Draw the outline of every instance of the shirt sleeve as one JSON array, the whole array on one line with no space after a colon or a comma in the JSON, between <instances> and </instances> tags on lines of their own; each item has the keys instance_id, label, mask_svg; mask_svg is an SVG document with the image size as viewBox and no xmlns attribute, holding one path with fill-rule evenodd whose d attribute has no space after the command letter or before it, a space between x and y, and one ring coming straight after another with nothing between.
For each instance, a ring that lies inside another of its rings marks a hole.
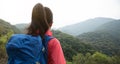
<instances>
[{"instance_id":1,"label":"shirt sleeve","mask_svg":"<svg viewBox=\"0 0 120 64\"><path fill-rule=\"evenodd\" d=\"M62 49L59 41L55 38L51 40L50 40L48 44L48 64L66 64L66 63Z\"/></svg>"}]
</instances>

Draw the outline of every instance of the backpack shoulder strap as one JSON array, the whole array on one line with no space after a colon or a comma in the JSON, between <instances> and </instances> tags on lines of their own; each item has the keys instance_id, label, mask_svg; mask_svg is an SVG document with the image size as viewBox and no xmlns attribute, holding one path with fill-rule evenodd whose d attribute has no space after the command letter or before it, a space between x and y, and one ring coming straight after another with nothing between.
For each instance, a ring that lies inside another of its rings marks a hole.
<instances>
[{"instance_id":1,"label":"backpack shoulder strap","mask_svg":"<svg viewBox=\"0 0 120 64\"><path fill-rule=\"evenodd\" d=\"M42 44L43 42L43 46L44 46L42 50L44 54L44 56L46 60L47 63L48 51L48 44L50 40L54 38L55 37L51 36L45 35L45 39L44 37Z\"/></svg>"},{"instance_id":2,"label":"backpack shoulder strap","mask_svg":"<svg viewBox=\"0 0 120 64\"><path fill-rule=\"evenodd\" d=\"M55 37L51 36L45 35L45 37L43 41L43 45L46 47L47 46L49 41Z\"/></svg>"}]
</instances>

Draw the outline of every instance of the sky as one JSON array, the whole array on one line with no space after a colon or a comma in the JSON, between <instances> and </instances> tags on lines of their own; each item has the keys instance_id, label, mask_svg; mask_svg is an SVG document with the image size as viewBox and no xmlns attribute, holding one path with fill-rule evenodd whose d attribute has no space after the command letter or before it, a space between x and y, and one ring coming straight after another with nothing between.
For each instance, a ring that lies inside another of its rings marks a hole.
<instances>
[{"instance_id":1,"label":"sky","mask_svg":"<svg viewBox=\"0 0 120 64\"><path fill-rule=\"evenodd\" d=\"M14 25L14 24L25 23L30 23L31 21L31 14L33 6L37 3L42 3L44 7L45 6L49 7L52 10L53 14L53 27L51 28L57 28L62 27L64 26L73 24L81 22L91 18L100 17L105 17L109 18L120 19L120 0L0 0L0 19L2 19Z\"/></svg>"}]
</instances>

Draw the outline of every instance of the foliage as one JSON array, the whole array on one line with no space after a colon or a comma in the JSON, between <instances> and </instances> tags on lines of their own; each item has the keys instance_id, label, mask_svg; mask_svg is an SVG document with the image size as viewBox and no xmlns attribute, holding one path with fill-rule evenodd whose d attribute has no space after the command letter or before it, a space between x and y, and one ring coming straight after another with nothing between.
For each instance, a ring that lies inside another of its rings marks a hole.
<instances>
[{"instance_id":1,"label":"foliage","mask_svg":"<svg viewBox=\"0 0 120 64\"><path fill-rule=\"evenodd\" d=\"M7 58L5 47L5 45L8 40L13 33L12 29L11 31L9 31L6 35L2 35L0 38L0 60L1 64L6 64Z\"/></svg>"},{"instance_id":2,"label":"foliage","mask_svg":"<svg viewBox=\"0 0 120 64\"><path fill-rule=\"evenodd\" d=\"M72 64L72 62L67 61L67 63L65 64Z\"/></svg>"},{"instance_id":3,"label":"foliage","mask_svg":"<svg viewBox=\"0 0 120 64\"><path fill-rule=\"evenodd\" d=\"M120 27L119 23L120 25L120 20L116 20L118 21L112 21L103 25L96 30L97 31L85 33L78 36L78 37L81 41L91 45L93 47L100 52L104 53L110 56L115 55L120 55L120 35L119 37L120 33L120 28L118 27Z\"/></svg>"},{"instance_id":4,"label":"foliage","mask_svg":"<svg viewBox=\"0 0 120 64\"><path fill-rule=\"evenodd\" d=\"M73 64L120 64L120 57L113 56L111 57L99 52L95 52L92 56L90 53L88 53L85 55L84 55L80 53L79 53L75 56L73 56ZM117 60L116 61L116 59L117 59Z\"/></svg>"},{"instance_id":5,"label":"foliage","mask_svg":"<svg viewBox=\"0 0 120 64\"><path fill-rule=\"evenodd\" d=\"M65 33L63 33L59 31L55 30L57 31L53 30L52 31L54 36L59 39L63 49L64 53L65 56L68 61L72 61L72 57L78 53L80 53L80 52L84 54L88 52L93 53L94 51L94 50L90 45L86 44L85 44L82 42L77 38L72 36Z\"/></svg>"}]
</instances>

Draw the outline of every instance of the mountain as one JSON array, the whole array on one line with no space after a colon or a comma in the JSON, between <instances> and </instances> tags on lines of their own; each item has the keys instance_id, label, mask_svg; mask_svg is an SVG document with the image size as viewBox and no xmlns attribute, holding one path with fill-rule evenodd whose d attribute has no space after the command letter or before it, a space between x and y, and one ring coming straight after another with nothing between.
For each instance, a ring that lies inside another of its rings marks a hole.
<instances>
[{"instance_id":1,"label":"mountain","mask_svg":"<svg viewBox=\"0 0 120 64\"><path fill-rule=\"evenodd\" d=\"M92 45L86 44L83 42L82 42L77 38L71 35L64 33L63 33L60 31L56 30L52 30L54 37L56 37L60 42L63 49L66 60L71 61L72 61L72 57L78 53L81 53L86 54L87 52L92 53L96 52L95 51L93 47L90 46Z\"/></svg>"},{"instance_id":2,"label":"mountain","mask_svg":"<svg viewBox=\"0 0 120 64\"><path fill-rule=\"evenodd\" d=\"M119 37L120 39L120 36L117 35L120 35L120 27L119 29L120 25L120 20L115 20L117 21L112 21L108 23L106 23L96 29L96 31L102 32L106 32L111 34L113 36L117 38Z\"/></svg>"},{"instance_id":3,"label":"mountain","mask_svg":"<svg viewBox=\"0 0 120 64\"><path fill-rule=\"evenodd\" d=\"M0 34L5 34L11 29L11 25L7 22L3 21L5 20L0 19Z\"/></svg>"},{"instance_id":4,"label":"mountain","mask_svg":"<svg viewBox=\"0 0 120 64\"><path fill-rule=\"evenodd\" d=\"M67 26L60 28L58 29L61 31L65 33L67 33L75 36L79 35L83 33L94 31L96 29L100 26L108 22L115 20L115 19L108 18L98 17L97 18L91 19L89 19L85 21L75 24Z\"/></svg>"},{"instance_id":5,"label":"mountain","mask_svg":"<svg viewBox=\"0 0 120 64\"><path fill-rule=\"evenodd\" d=\"M104 24L98 27L95 31L82 34L77 37L81 40L80 41L87 43L85 44L88 44L93 45L91 46L102 52L109 55L114 55L118 54L119 56L120 52L120 27L119 29L120 25L120 20L114 20L116 21L112 21Z\"/></svg>"},{"instance_id":6,"label":"mountain","mask_svg":"<svg viewBox=\"0 0 120 64\"><path fill-rule=\"evenodd\" d=\"M20 24L13 25L15 26L15 27L19 29L23 34L27 28L29 25L30 24L22 23Z\"/></svg>"},{"instance_id":7,"label":"mountain","mask_svg":"<svg viewBox=\"0 0 120 64\"><path fill-rule=\"evenodd\" d=\"M22 33L16 26L12 25L12 27L11 25L12 29L16 35L17 34Z\"/></svg>"},{"instance_id":8,"label":"mountain","mask_svg":"<svg viewBox=\"0 0 120 64\"><path fill-rule=\"evenodd\" d=\"M20 33L20 30L18 29L14 26L4 20L0 19L0 34L5 34L11 30L15 33Z\"/></svg>"}]
</instances>

